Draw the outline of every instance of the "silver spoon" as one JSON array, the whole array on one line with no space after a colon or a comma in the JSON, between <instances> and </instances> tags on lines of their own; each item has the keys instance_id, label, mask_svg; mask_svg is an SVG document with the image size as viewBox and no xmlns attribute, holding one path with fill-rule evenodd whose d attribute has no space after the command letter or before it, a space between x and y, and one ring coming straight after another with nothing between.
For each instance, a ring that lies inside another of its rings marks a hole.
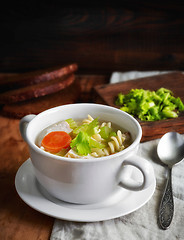
<instances>
[{"instance_id":1,"label":"silver spoon","mask_svg":"<svg viewBox=\"0 0 184 240\"><path fill-rule=\"evenodd\" d=\"M172 167L180 162L184 159L184 140L183 136L178 133L174 132L169 132L165 134L164 134L160 140L157 147L157 152L158 156L163 163L168 166L168 177L166 185L159 209L159 223L161 228L165 230L168 229L171 223L173 217L174 211L174 202L172 190Z\"/></svg>"}]
</instances>

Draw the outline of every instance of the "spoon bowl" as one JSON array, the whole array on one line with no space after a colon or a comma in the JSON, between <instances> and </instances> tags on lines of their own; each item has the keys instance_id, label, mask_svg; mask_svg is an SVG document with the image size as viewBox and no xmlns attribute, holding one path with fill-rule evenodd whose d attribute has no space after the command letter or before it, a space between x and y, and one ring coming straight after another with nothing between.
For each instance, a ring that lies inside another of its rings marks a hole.
<instances>
[{"instance_id":1,"label":"spoon bowl","mask_svg":"<svg viewBox=\"0 0 184 240\"><path fill-rule=\"evenodd\" d=\"M184 160L184 140L183 136L178 133L174 132L169 132L164 135L163 135L158 144L157 148L157 152L158 156L163 163L168 166L168 177L166 185L159 209L159 223L161 228L165 230L168 229L171 223L173 217L174 211L174 203L172 189L172 167L177 164Z\"/></svg>"},{"instance_id":2,"label":"spoon bowl","mask_svg":"<svg viewBox=\"0 0 184 240\"><path fill-rule=\"evenodd\" d=\"M177 164L183 160L184 158L184 140L183 136L178 133L174 132L167 132L160 140L157 149L157 153L159 157L160 160L165 164L171 167L176 164Z\"/></svg>"}]
</instances>

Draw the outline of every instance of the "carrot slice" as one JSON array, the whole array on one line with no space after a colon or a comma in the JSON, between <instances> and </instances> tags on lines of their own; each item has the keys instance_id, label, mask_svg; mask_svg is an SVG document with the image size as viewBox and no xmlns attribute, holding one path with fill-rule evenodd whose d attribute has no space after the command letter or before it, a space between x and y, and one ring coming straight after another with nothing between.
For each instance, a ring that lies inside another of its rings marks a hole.
<instances>
[{"instance_id":1,"label":"carrot slice","mask_svg":"<svg viewBox=\"0 0 184 240\"><path fill-rule=\"evenodd\" d=\"M69 147L70 144L72 139L71 138L69 134L63 131L55 131L48 133L43 139L41 143L41 144L45 149L46 150L52 153L56 153L60 151L61 149Z\"/></svg>"}]
</instances>

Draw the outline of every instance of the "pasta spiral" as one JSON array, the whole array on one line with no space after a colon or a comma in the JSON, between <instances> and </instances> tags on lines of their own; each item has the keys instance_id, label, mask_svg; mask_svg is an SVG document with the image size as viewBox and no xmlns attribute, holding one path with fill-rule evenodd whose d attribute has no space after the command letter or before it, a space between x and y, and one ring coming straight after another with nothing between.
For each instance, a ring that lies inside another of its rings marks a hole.
<instances>
[{"instance_id":1,"label":"pasta spiral","mask_svg":"<svg viewBox=\"0 0 184 240\"><path fill-rule=\"evenodd\" d=\"M92 122L94 120L92 116L88 114L88 118L87 118L83 120L83 124L87 123L88 124Z\"/></svg>"},{"instance_id":2,"label":"pasta spiral","mask_svg":"<svg viewBox=\"0 0 184 240\"><path fill-rule=\"evenodd\" d=\"M117 135L116 137L112 136L111 135L111 140L107 143L107 147L106 147L102 149L95 148L93 149L92 150L91 156L96 157L100 157L107 156L114 153L118 152L124 149L125 147L124 143L126 138L125 134L121 134L123 133L119 130L117 131Z\"/></svg>"},{"instance_id":3,"label":"pasta spiral","mask_svg":"<svg viewBox=\"0 0 184 240\"><path fill-rule=\"evenodd\" d=\"M99 133L97 133L93 135L92 138L98 142L104 141L103 140L103 139Z\"/></svg>"},{"instance_id":4,"label":"pasta spiral","mask_svg":"<svg viewBox=\"0 0 184 240\"><path fill-rule=\"evenodd\" d=\"M101 157L110 155L109 149L108 148L100 149L94 148L96 149L92 149L92 151L91 156L96 157Z\"/></svg>"},{"instance_id":5,"label":"pasta spiral","mask_svg":"<svg viewBox=\"0 0 184 240\"><path fill-rule=\"evenodd\" d=\"M111 122L103 122L100 127L102 127L106 126L110 128L111 128L111 124L112 126Z\"/></svg>"},{"instance_id":6,"label":"pasta spiral","mask_svg":"<svg viewBox=\"0 0 184 240\"><path fill-rule=\"evenodd\" d=\"M118 152L124 149L126 147L123 144L124 140L125 142L125 137L119 129L117 132L117 136L115 137L116 136L111 136L112 141L109 141L108 144L109 145L111 154L117 152Z\"/></svg>"},{"instance_id":7,"label":"pasta spiral","mask_svg":"<svg viewBox=\"0 0 184 240\"><path fill-rule=\"evenodd\" d=\"M125 147L124 143L126 138L125 134L121 134L123 133L119 130L117 132L117 136L111 136L111 140L107 143L108 146L102 149L96 149L98 148L92 149L92 151L91 155L95 157L100 157L107 156L116 152L118 152L124 149Z\"/></svg>"}]
</instances>

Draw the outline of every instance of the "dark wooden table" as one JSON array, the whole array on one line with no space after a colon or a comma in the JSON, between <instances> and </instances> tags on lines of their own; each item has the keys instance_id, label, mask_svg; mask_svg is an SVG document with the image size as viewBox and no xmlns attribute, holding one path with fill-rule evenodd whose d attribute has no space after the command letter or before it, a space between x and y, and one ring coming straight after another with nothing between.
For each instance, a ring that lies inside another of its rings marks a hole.
<instances>
[{"instance_id":1,"label":"dark wooden table","mask_svg":"<svg viewBox=\"0 0 184 240\"><path fill-rule=\"evenodd\" d=\"M31 208L22 201L18 195L16 191L14 182L16 173L20 166L25 161L29 158L29 154L27 144L23 140L19 132L19 119L15 119L0 115L0 130L1 136L0 141L1 145L0 152L0 193L0 239L5 240L20 240L24 239L28 240L41 239L49 239L52 229L54 221L54 218L45 215L38 212ZM80 96L80 101L85 102L91 102L91 91L93 86L99 84L105 83L109 80L108 76L78 76L78 81L80 81L82 92Z\"/></svg>"}]
</instances>

